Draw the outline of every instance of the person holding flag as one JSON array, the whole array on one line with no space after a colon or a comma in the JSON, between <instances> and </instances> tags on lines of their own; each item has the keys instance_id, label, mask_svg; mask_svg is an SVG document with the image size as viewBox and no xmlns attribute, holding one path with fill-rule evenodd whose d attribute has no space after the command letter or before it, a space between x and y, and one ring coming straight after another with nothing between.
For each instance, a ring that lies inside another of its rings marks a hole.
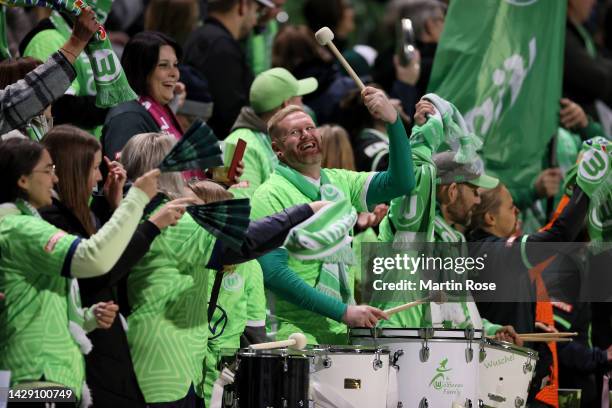
<instances>
[{"instance_id":1,"label":"person holding flag","mask_svg":"<svg viewBox=\"0 0 612 408\"><path fill-rule=\"evenodd\" d=\"M297 331L305 333L310 343L329 344L344 344L346 340L346 325L373 327L379 319L388 317L378 309L367 306L354 306L353 282L349 282L347 264L353 260L349 244L352 228L357 219L357 211L366 211L381 203L410 192L414 186L411 152L406 134L397 112L383 91L367 86L362 92L364 102L372 115L386 122L390 140L389 169L381 172L354 172L341 169L321 169L321 140L318 130L309 115L296 105L283 108L270 119L268 126L273 149L280 161L273 174L256 191L253 197L252 217L257 219L296 204L323 199L335 202L320 217L295 229L289 237L283 249L278 249L259 259L263 272L266 286L282 299L276 299L275 311L279 324L277 338L282 339Z\"/></svg>"}]
</instances>

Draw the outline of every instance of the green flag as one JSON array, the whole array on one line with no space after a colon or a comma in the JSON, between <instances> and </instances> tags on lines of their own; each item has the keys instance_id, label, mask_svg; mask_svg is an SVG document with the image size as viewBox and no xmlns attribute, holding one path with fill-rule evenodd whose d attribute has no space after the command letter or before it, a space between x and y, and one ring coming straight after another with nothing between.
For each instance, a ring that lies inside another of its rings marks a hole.
<instances>
[{"instance_id":1,"label":"green flag","mask_svg":"<svg viewBox=\"0 0 612 408\"><path fill-rule=\"evenodd\" d=\"M443 33L436 54L428 89L453 103L463 114L469 129L482 138L484 143L482 153L488 171L499 176L510 188L531 186L541 169L547 144L558 128L559 101L561 97L566 1L550 0L454 0L450 4Z\"/></svg>"}]
</instances>

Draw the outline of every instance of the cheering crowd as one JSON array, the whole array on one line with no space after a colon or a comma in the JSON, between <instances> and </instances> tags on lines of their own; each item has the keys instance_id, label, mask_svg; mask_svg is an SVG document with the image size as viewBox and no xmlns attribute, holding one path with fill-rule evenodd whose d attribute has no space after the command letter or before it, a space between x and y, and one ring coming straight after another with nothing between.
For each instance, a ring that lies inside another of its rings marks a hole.
<instances>
[{"instance_id":1,"label":"cheering crowd","mask_svg":"<svg viewBox=\"0 0 612 408\"><path fill-rule=\"evenodd\" d=\"M543 165L535 179L519 187L489 169L481 156L483 139L468 129L451 96L439 97L428 86L448 12L453 3L431 0L301 0L141 0L53 1L33 7L25 1L2 0L0 55L0 371L10 371L10 388L34 389L53 385L72 389L81 407L208 407L224 351L304 332L310 344L346 344L348 327L419 328L439 324L447 328L476 328L497 339L536 349L540 356L530 391L529 407L559 407L558 388L581 389L582 407L605 407L612 365L612 291L607 287L607 302L558 301L545 270L579 270L585 263L543 251L537 244L585 242L597 249L587 267L609 272L612 187L612 31L611 1L568 0L562 97L558 102L558 132L550 136L553 153L530 159ZM405 243L415 242L468 243L470 255L478 256L500 242L484 275L533 295L531 301L505 302L462 300L438 307L432 302L388 316L383 310L405 303L397 299L363 303L359 284L368 279L367 265L360 265L360 247L368 242ZM201 127L210 128L223 147L224 166L192 166L170 171L160 165ZM366 85L362 90L318 41L313 33L325 25L335 33L334 42ZM524 343L517 333L578 332L571 344ZM394 30L403 18L411 21L414 36L410 53ZM242 198L250 200L250 214L241 231L233 212ZM205 229L191 208L215 208ZM247 144L234 176L226 171L243 141ZM598 214L604 230L593 227L592 214ZM569 273L579 292L581 274ZM239 229L239 245L227 237Z\"/></svg>"}]
</instances>

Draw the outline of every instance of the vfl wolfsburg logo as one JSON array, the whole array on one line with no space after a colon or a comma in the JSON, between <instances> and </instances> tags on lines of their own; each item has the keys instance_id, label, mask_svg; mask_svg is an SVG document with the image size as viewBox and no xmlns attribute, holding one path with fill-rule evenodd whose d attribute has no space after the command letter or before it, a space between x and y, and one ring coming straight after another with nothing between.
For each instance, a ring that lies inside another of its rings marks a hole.
<instances>
[{"instance_id":1,"label":"vfl wolfsburg logo","mask_svg":"<svg viewBox=\"0 0 612 408\"><path fill-rule=\"evenodd\" d=\"M592 208L589 214L589 221L592 228L601 232L608 229L612 228L612 203L609 201L605 201L601 206Z\"/></svg>"},{"instance_id":2,"label":"vfl wolfsburg logo","mask_svg":"<svg viewBox=\"0 0 612 408\"><path fill-rule=\"evenodd\" d=\"M405 198L400 201L400 211L401 215L396 221L400 228L404 228L413 225L421 220L421 216L423 211L423 206L422 201L418 195L414 193L414 195Z\"/></svg>"},{"instance_id":3,"label":"vfl wolfsburg logo","mask_svg":"<svg viewBox=\"0 0 612 408\"><path fill-rule=\"evenodd\" d=\"M225 275L222 281L222 285L225 290L232 292L240 290L244 284L244 278L238 273L231 273Z\"/></svg>"},{"instance_id":4,"label":"vfl wolfsburg logo","mask_svg":"<svg viewBox=\"0 0 612 408\"><path fill-rule=\"evenodd\" d=\"M445 367L448 362L448 358L446 358L441 361L439 366L436 370L436 375L432 379L429 384L430 388L433 384L434 389L439 390L443 388L444 384L446 378L445 373L453 370Z\"/></svg>"},{"instance_id":5,"label":"vfl wolfsburg logo","mask_svg":"<svg viewBox=\"0 0 612 408\"><path fill-rule=\"evenodd\" d=\"M598 183L607 173L609 165L609 159L606 153L599 150L589 149L584 154L579 167L579 175L586 181L592 183Z\"/></svg>"},{"instance_id":6,"label":"vfl wolfsburg logo","mask_svg":"<svg viewBox=\"0 0 612 408\"><path fill-rule=\"evenodd\" d=\"M110 50L97 50L93 52L93 62L92 66L94 75L99 82L108 83L112 83L120 76L121 70L121 65L116 55Z\"/></svg>"}]
</instances>

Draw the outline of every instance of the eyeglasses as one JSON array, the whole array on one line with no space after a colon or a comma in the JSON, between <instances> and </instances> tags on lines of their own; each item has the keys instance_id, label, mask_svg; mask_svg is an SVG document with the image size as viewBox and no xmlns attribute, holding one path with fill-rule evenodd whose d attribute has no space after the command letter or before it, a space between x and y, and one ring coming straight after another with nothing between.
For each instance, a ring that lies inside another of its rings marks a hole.
<instances>
[{"instance_id":1,"label":"eyeglasses","mask_svg":"<svg viewBox=\"0 0 612 408\"><path fill-rule=\"evenodd\" d=\"M55 175L56 173L56 167L53 163L52 165L47 166L47 168L43 170L32 170L32 173L44 173L48 175Z\"/></svg>"}]
</instances>

